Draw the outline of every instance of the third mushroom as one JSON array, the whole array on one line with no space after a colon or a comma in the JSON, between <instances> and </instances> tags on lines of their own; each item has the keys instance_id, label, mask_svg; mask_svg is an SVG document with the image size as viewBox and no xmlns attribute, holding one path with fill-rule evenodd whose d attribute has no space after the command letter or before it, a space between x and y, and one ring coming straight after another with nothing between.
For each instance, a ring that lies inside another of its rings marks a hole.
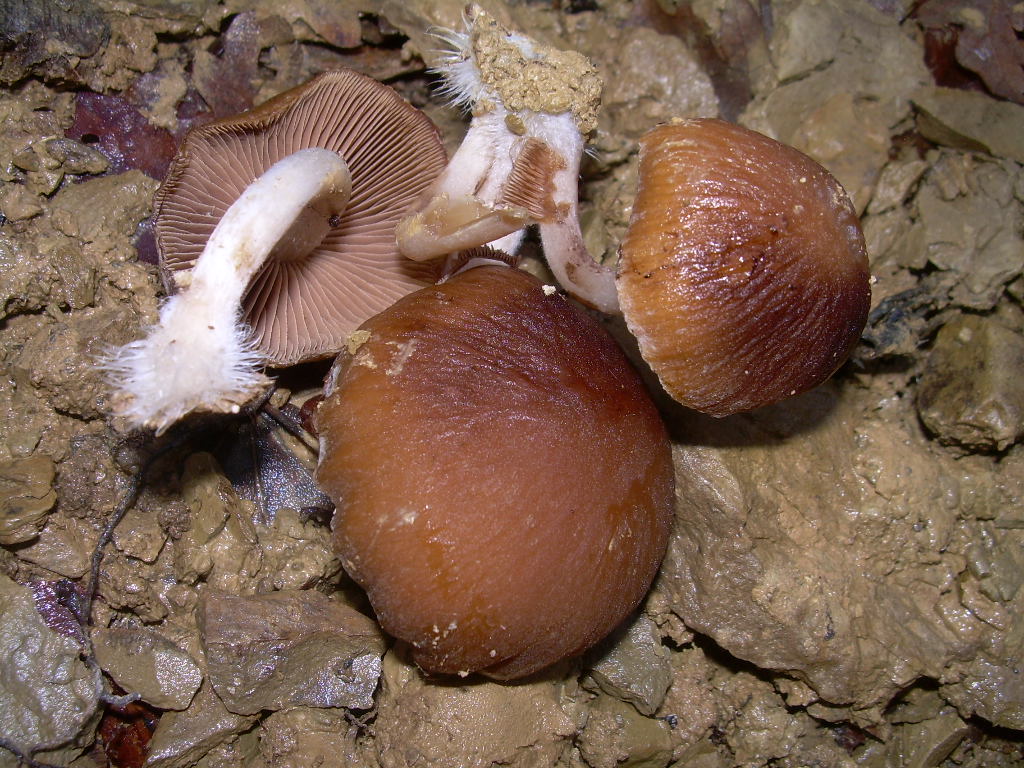
<instances>
[{"instance_id":1,"label":"third mushroom","mask_svg":"<svg viewBox=\"0 0 1024 768\"><path fill-rule=\"evenodd\" d=\"M471 248L498 237L491 246L516 251L525 225L538 224L545 257L555 277L575 299L608 313L622 313L646 360L671 396L687 406L718 417L749 410L810 389L828 378L846 359L866 321L870 295L867 253L854 208L842 187L823 167L798 151L744 127L710 119L678 120L654 128L640 140L639 188L617 268L596 262L585 250L577 217L576 176L587 130L592 127L599 94L597 73L580 55L557 51L504 28L475 6L467 14L467 32L447 35L455 48L442 67L452 93L474 113L466 140L431 190L431 200L397 227L399 245L410 258L422 260L447 252L448 247ZM538 83L561 83L545 100L535 92Z\"/></svg>"}]
</instances>

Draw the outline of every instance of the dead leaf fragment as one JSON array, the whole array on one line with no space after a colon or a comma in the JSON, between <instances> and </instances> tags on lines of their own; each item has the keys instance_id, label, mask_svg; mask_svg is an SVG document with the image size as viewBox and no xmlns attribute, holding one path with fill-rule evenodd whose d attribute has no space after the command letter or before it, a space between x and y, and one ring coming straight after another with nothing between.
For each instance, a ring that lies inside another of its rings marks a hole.
<instances>
[{"instance_id":1,"label":"dead leaf fragment","mask_svg":"<svg viewBox=\"0 0 1024 768\"><path fill-rule=\"evenodd\" d=\"M955 35L955 56L958 63L979 76L992 94L1019 103L1024 103L1024 42L1018 37L1024 30L1024 7L1020 3L1012 4L1006 0L929 0L918 9L917 18L928 29L945 29Z\"/></svg>"}]
</instances>

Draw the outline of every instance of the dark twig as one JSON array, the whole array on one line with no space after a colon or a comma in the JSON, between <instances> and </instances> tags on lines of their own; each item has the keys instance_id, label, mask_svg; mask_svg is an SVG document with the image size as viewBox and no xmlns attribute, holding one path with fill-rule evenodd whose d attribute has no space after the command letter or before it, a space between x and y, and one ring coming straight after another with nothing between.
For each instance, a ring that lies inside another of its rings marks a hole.
<instances>
[{"instance_id":1,"label":"dark twig","mask_svg":"<svg viewBox=\"0 0 1024 768\"><path fill-rule=\"evenodd\" d=\"M264 409L268 406L273 395L277 389L276 383L272 383L264 393L254 400L249 403L243 408L243 412L252 416Z\"/></svg>"},{"instance_id":2,"label":"dark twig","mask_svg":"<svg viewBox=\"0 0 1024 768\"><path fill-rule=\"evenodd\" d=\"M190 435L190 431L182 430L172 437L165 440L141 460L130 476L124 491L101 532L93 551L86 591L78 617L85 639L83 658L89 669L98 672L99 668L94 655L91 634L89 630L92 624L92 609L99 587L100 569L106 548L112 539L116 529L126 515L135 505L147 474L156 461L172 450L180 446ZM122 447L142 437L141 449L150 449L154 444L154 436L150 433L140 433L136 432L128 436L122 443ZM104 695L101 691L101 701Z\"/></svg>"},{"instance_id":3,"label":"dark twig","mask_svg":"<svg viewBox=\"0 0 1024 768\"><path fill-rule=\"evenodd\" d=\"M52 764L40 762L32 758L30 754L25 752L19 747L9 740L0 736L0 749L4 749L14 755L19 762L19 764L28 768L61 768Z\"/></svg>"},{"instance_id":4,"label":"dark twig","mask_svg":"<svg viewBox=\"0 0 1024 768\"><path fill-rule=\"evenodd\" d=\"M311 440L309 434L296 418L295 418L267 402L263 407L263 411L287 432L294 437L306 447L314 454L319 453L319 445L315 442Z\"/></svg>"},{"instance_id":5,"label":"dark twig","mask_svg":"<svg viewBox=\"0 0 1024 768\"><path fill-rule=\"evenodd\" d=\"M130 476L126 489L100 534L92 554L89 580L87 585L83 610L84 616L79 618L83 621L83 626L88 626L91 619L91 609L98 587L100 567L105 549L111 540L115 529L134 505L138 497L142 484L143 478L154 457L150 457Z\"/></svg>"}]
</instances>

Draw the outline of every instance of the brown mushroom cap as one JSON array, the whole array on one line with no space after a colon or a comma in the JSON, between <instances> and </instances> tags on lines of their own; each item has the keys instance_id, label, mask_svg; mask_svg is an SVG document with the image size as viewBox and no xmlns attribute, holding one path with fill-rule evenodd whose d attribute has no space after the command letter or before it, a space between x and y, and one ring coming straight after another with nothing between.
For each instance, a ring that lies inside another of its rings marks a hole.
<instances>
[{"instance_id":1,"label":"brown mushroom cap","mask_svg":"<svg viewBox=\"0 0 1024 768\"><path fill-rule=\"evenodd\" d=\"M363 325L369 337L355 353L340 356L317 416L321 442L318 483L336 501L335 544L348 572L364 587L384 629L412 644L415 661L428 672L481 672L498 679L521 677L588 648L616 626L642 599L665 552L674 503L672 462L666 431L636 372L602 326L558 295L549 295L535 278L509 267L481 266L459 274L443 284L414 293Z\"/></svg>"},{"instance_id":2,"label":"brown mushroom cap","mask_svg":"<svg viewBox=\"0 0 1024 768\"><path fill-rule=\"evenodd\" d=\"M429 119L390 88L353 70L328 71L244 114L193 129L187 135L156 198L156 235L166 287L171 291L183 283L221 217L242 191L275 162L303 148L320 147L338 152L348 165L352 178L352 194L346 211L319 244L307 253L282 242L250 286L244 304L244 319L252 329L255 345L270 363L284 365L335 353L353 329L399 297L434 281L436 266L416 264L401 257L394 242L395 223L444 168L447 158L438 133Z\"/></svg>"},{"instance_id":3,"label":"brown mushroom cap","mask_svg":"<svg viewBox=\"0 0 1024 768\"><path fill-rule=\"evenodd\" d=\"M687 406L719 417L755 408L806 390L828 378L847 358L865 323L870 301L869 273L865 245L854 208L839 183L816 162L794 149L744 127L712 119L693 119L659 126L641 138L640 183L627 236L622 244L618 288L622 311L643 355L671 396Z\"/></svg>"}]
</instances>

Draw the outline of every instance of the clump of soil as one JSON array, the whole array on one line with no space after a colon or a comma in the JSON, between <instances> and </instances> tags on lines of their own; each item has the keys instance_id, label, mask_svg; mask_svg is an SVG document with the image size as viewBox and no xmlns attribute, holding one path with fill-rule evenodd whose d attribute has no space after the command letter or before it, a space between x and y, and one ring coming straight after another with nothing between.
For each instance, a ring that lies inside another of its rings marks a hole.
<instances>
[{"instance_id":1,"label":"clump of soil","mask_svg":"<svg viewBox=\"0 0 1024 768\"><path fill-rule=\"evenodd\" d=\"M101 356L155 320L160 294L148 221L153 194L186 128L243 110L330 67L350 67L387 81L434 119L454 149L466 122L435 90L430 68L441 44L428 30L460 25L462 0L346 0L334 3L92 0L62 5L32 0L0 9L0 609L0 767L30 755L40 764L78 766L581 766L1018 765L1024 757L1024 618L1024 238L1024 108L1012 100L1020 75L1016 40L991 19L1021 20L1008 2L811 1L483 3L496 18L554 46L584 53L605 77L603 105L582 180L584 232L592 250L614 259L635 190L636 140L649 126L676 116L724 116L791 143L824 164L848 189L861 215L874 275L872 313L855 356L828 384L806 395L753 413L715 420L686 411L655 392L673 437L678 496L675 531L659 577L639 614L598 649L519 685L425 678L378 628L329 549L329 506L309 478L315 454L263 413L185 423L157 441L122 435L108 420ZM324 370L285 372L270 411L294 419ZM116 512L125 512L98 561L93 556Z\"/></svg>"}]
</instances>

